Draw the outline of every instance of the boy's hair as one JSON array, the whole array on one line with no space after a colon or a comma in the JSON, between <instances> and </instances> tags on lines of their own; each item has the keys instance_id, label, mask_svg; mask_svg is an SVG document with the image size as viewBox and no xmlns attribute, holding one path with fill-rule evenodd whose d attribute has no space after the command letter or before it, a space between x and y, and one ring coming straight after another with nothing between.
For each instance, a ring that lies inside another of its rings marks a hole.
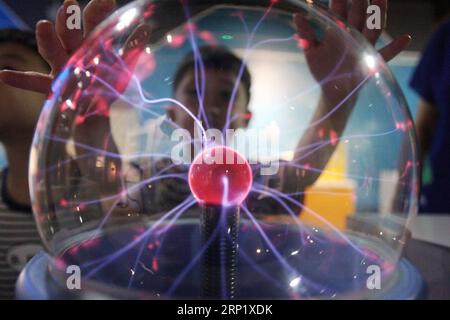
<instances>
[{"instance_id":1,"label":"boy's hair","mask_svg":"<svg viewBox=\"0 0 450 320\"><path fill-rule=\"evenodd\" d=\"M35 35L32 31L25 31L17 29L0 29L0 44L9 43L14 43L25 47L33 51L41 60L44 65L50 70L50 67L45 60L41 57L39 53Z\"/></svg>"},{"instance_id":2,"label":"boy's hair","mask_svg":"<svg viewBox=\"0 0 450 320\"><path fill-rule=\"evenodd\" d=\"M224 47L218 46L205 46L200 48L199 53L203 62L205 69L212 69L218 71L222 71L234 73L237 77L241 68L243 61L229 50ZM183 77L188 72L195 68L195 60L194 53L192 52L184 58L180 64L175 74L174 83L174 92L178 87ZM241 79L241 83L244 85L249 102L250 100L251 76L246 65L244 65Z\"/></svg>"}]
</instances>

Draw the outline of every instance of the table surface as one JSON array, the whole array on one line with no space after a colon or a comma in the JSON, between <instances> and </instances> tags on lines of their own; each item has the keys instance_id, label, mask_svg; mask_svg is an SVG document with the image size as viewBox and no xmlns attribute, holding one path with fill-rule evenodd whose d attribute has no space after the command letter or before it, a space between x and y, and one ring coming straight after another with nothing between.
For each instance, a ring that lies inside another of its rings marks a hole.
<instances>
[{"instance_id":1,"label":"table surface","mask_svg":"<svg viewBox=\"0 0 450 320\"><path fill-rule=\"evenodd\" d=\"M414 264L424 278L427 288L427 299L450 299L450 214L444 214L440 215L432 214L421 214L412 221L411 228L413 240L408 241L404 251L404 256Z\"/></svg>"},{"instance_id":2,"label":"table surface","mask_svg":"<svg viewBox=\"0 0 450 320\"><path fill-rule=\"evenodd\" d=\"M424 241L446 247L450 247L450 214L419 214L412 222L411 227L412 235L413 239Z\"/></svg>"}]
</instances>

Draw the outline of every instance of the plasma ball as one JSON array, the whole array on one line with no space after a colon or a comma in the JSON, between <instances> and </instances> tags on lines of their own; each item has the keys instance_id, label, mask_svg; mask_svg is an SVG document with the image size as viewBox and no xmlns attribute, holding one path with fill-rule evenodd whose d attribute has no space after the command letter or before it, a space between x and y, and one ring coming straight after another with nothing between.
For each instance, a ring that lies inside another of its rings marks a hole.
<instances>
[{"instance_id":1,"label":"plasma ball","mask_svg":"<svg viewBox=\"0 0 450 320\"><path fill-rule=\"evenodd\" d=\"M215 146L205 150L194 159L189 171L189 185L192 193L199 203L203 205L231 206L240 205L246 198L251 188L253 180L252 170L247 160L235 150L231 148L223 146Z\"/></svg>"}]
</instances>

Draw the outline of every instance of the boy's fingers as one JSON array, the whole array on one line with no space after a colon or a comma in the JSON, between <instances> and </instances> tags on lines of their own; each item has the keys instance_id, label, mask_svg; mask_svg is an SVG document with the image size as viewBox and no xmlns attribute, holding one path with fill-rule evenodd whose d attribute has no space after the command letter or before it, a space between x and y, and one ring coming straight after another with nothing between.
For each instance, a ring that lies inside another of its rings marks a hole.
<instances>
[{"instance_id":1,"label":"boy's fingers","mask_svg":"<svg viewBox=\"0 0 450 320\"><path fill-rule=\"evenodd\" d=\"M83 40L83 36L81 28L81 22L82 21L76 21L77 17L75 15L74 6L80 7L76 0L66 0L59 10L57 15L56 22L56 29L57 35L61 42L68 55L70 55L77 50L80 46ZM77 22L79 22L80 25L76 26ZM81 20L81 16L79 19Z\"/></svg>"},{"instance_id":2,"label":"boy's fingers","mask_svg":"<svg viewBox=\"0 0 450 320\"><path fill-rule=\"evenodd\" d=\"M394 58L401 52L410 44L411 40L411 36L407 35L404 35L397 38L388 45L379 51L380 55L383 57L386 62L388 62Z\"/></svg>"},{"instance_id":3,"label":"boy's fingers","mask_svg":"<svg viewBox=\"0 0 450 320\"><path fill-rule=\"evenodd\" d=\"M59 72L60 69L64 66L68 59L68 56L59 39L54 28L53 22L43 20L45 21L39 21L36 28L36 35L38 46L39 52L44 59L48 62L52 69L52 73L53 75Z\"/></svg>"},{"instance_id":4,"label":"boy's fingers","mask_svg":"<svg viewBox=\"0 0 450 320\"><path fill-rule=\"evenodd\" d=\"M366 23L367 15L366 11L368 6L368 0L353 0L348 15L348 23L352 26L357 30L361 32L363 30Z\"/></svg>"},{"instance_id":5,"label":"boy's fingers","mask_svg":"<svg viewBox=\"0 0 450 320\"><path fill-rule=\"evenodd\" d=\"M88 4L84 10L83 15L84 36L86 37L95 27L108 17L115 8L116 4L115 0L91 0Z\"/></svg>"},{"instance_id":6,"label":"boy's fingers","mask_svg":"<svg viewBox=\"0 0 450 320\"><path fill-rule=\"evenodd\" d=\"M146 73L145 66L141 66L140 70L137 70L138 63L144 61L147 55L143 56L142 55L147 47L149 42L151 31L151 27L147 24L143 24L137 27L125 43L122 56L116 60L112 66L108 65L101 65L97 76L103 79L107 79L108 84L114 88L114 90L121 94L126 90L133 75L141 72Z\"/></svg>"},{"instance_id":7,"label":"boy's fingers","mask_svg":"<svg viewBox=\"0 0 450 320\"><path fill-rule=\"evenodd\" d=\"M129 68L133 70L136 65L138 56L143 53L146 47L148 46L151 33L151 29L150 25L146 24L141 24L143 25L138 26L127 40L124 46L123 59Z\"/></svg>"},{"instance_id":8,"label":"boy's fingers","mask_svg":"<svg viewBox=\"0 0 450 320\"><path fill-rule=\"evenodd\" d=\"M385 28L387 15L387 0L374 0L370 3L380 8L381 17L381 23L380 28L370 29L366 25L363 30L362 33L366 38L372 45L375 45L382 32Z\"/></svg>"},{"instance_id":9,"label":"boy's fingers","mask_svg":"<svg viewBox=\"0 0 450 320\"><path fill-rule=\"evenodd\" d=\"M0 72L0 81L6 84L16 88L27 90L40 93L47 94L50 92L53 79L51 76L35 72L23 72L4 70Z\"/></svg>"},{"instance_id":10,"label":"boy's fingers","mask_svg":"<svg viewBox=\"0 0 450 320\"><path fill-rule=\"evenodd\" d=\"M330 7L331 11L345 21L347 20L348 2L347 0L331 0Z\"/></svg>"}]
</instances>

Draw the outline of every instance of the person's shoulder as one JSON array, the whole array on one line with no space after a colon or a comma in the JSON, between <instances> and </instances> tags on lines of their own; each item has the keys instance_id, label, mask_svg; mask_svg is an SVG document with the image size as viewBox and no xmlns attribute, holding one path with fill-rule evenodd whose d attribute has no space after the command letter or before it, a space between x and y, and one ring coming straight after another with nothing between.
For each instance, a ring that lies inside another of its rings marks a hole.
<instances>
[{"instance_id":1,"label":"person's shoulder","mask_svg":"<svg viewBox=\"0 0 450 320\"><path fill-rule=\"evenodd\" d=\"M0 230L2 230L2 227L6 227L6 223L9 226L13 224L19 224L24 227L28 226L33 228L35 225L35 221L33 215L30 213L12 211L7 205L0 201L0 224L3 226L0 226Z\"/></svg>"},{"instance_id":2,"label":"person's shoulder","mask_svg":"<svg viewBox=\"0 0 450 320\"><path fill-rule=\"evenodd\" d=\"M450 36L450 18L449 18L441 24L438 28L438 31L435 33L442 36Z\"/></svg>"},{"instance_id":3,"label":"person's shoulder","mask_svg":"<svg viewBox=\"0 0 450 320\"><path fill-rule=\"evenodd\" d=\"M3 168L5 169L0 170L0 225L5 219L9 221L17 220L21 223L27 223L34 224L34 220L31 208L14 203L10 198L8 194L5 190L6 186L5 181L5 177L7 173L7 168Z\"/></svg>"},{"instance_id":4,"label":"person's shoulder","mask_svg":"<svg viewBox=\"0 0 450 320\"><path fill-rule=\"evenodd\" d=\"M414 71L410 81L410 85L424 100L433 105L438 105L439 103L436 92L440 90L447 90L448 76L450 75L446 71L450 63L450 18L440 26L437 31L433 34L423 52L422 53L419 63Z\"/></svg>"},{"instance_id":5,"label":"person's shoulder","mask_svg":"<svg viewBox=\"0 0 450 320\"><path fill-rule=\"evenodd\" d=\"M2 212L6 212L8 208L7 208L6 204L4 204L3 200L3 196L2 197L1 195L3 195L4 190L3 191L4 185L4 177L6 170L7 169L4 168L0 169L0 213Z\"/></svg>"},{"instance_id":6,"label":"person's shoulder","mask_svg":"<svg viewBox=\"0 0 450 320\"><path fill-rule=\"evenodd\" d=\"M13 239L18 239L21 241L33 243L39 243L39 237L34 217L31 211L12 210L4 201L3 196L0 196L0 244L5 241L7 242ZM3 172L0 172L0 194L3 195L3 189L4 185L3 180ZM11 235L11 233L16 231L20 233L19 235Z\"/></svg>"},{"instance_id":7,"label":"person's shoulder","mask_svg":"<svg viewBox=\"0 0 450 320\"><path fill-rule=\"evenodd\" d=\"M429 50L438 49L436 50L442 49L442 46L446 46L450 50L449 42L450 44L450 18L445 21L445 22L440 24L437 29L431 37L429 42L428 45L428 50Z\"/></svg>"},{"instance_id":8,"label":"person's shoulder","mask_svg":"<svg viewBox=\"0 0 450 320\"><path fill-rule=\"evenodd\" d=\"M29 229L34 232L36 228L36 223L33 214L29 212L25 212L15 211L9 208L3 201L0 196L0 235L4 231L9 229L13 227L19 227L23 230L27 230Z\"/></svg>"}]
</instances>

